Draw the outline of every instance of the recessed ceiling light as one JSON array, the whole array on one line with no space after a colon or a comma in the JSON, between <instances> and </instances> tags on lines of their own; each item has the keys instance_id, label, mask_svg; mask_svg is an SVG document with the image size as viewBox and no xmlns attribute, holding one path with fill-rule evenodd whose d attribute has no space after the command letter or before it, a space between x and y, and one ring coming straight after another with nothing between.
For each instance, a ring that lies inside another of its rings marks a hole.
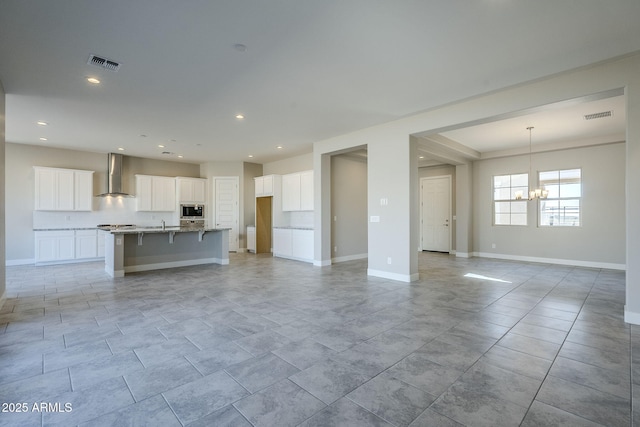
<instances>
[{"instance_id":1,"label":"recessed ceiling light","mask_svg":"<svg viewBox=\"0 0 640 427\"><path fill-rule=\"evenodd\" d=\"M159 144L158 147L160 148L164 148L165 146L161 144Z\"/></svg>"},{"instance_id":2,"label":"recessed ceiling light","mask_svg":"<svg viewBox=\"0 0 640 427\"><path fill-rule=\"evenodd\" d=\"M141 134L140 137L145 138L148 136L145 134Z\"/></svg>"},{"instance_id":3,"label":"recessed ceiling light","mask_svg":"<svg viewBox=\"0 0 640 427\"><path fill-rule=\"evenodd\" d=\"M178 158L183 158L183 155L178 155Z\"/></svg>"},{"instance_id":4,"label":"recessed ceiling light","mask_svg":"<svg viewBox=\"0 0 640 427\"><path fill-rule=\"evenodd\" d=\"M120 151L124 151L124 148L123 147L119 147L118 150Z\"/></svg>"},{"instance_id":5,"label":"recessed ceiling light","mask_svg":"<svg viewBox=\"0 0 640 427\"><path fill-rule=\"evenodd\" d=\"M44 137L43 137L38 138L42 141L47 141L48 139Z\"/></svg>"},{"instance_id":6,"label":"recessed ceiling light","mask_svg":"<svg viewBox=\"0 0 640 427\"><path fill-rule=\"evenodd\" d=\"M235 118L240 120L245 118L246 117L242 114L237 114L235 117Z\"/></svg>"},{"instance_id":7,"label":"recessed ceiling light","mask_svg":"<svg viewBox=\"0 0 640 427\"><path fill-rule=\"evenodd\" d=\"M247 50L247 46L243 44L237 43L239 44L234 44L234 49L240 52L245 52Z\"/></svg>"},{"instance_id":8,"label":"recessed ceiling light","mask_svg":"<svg viewBox=\"0 0 640 427\"><path fill-rule=\"evenodd\" d=\"M39 121L38 120L37 125L42 126L47 126L48 124L48 123L43 121Z\"/></svg>"},{"instance_id":9,"label":"recessed ceiling light","mask_svg":"<svg viewBox=\"0 0 640 427\"><path fill-rule=\"evenodd\" d=\"M94 77L88 77L87 80L90 83L95 84L99 84L100 82L100 80Z\"/></svg>"},{"instance_id":10,"label":"recessed ceiling light","mask_svg":"<svg viewBox=\"0 0 640 427\"><path fill-rule=\"evenodd\" d=\"M282 147L284 146L278 146L275 148L280 149L284 148Z\"/></svg>"},{"instance_id":11,"label":"recessed ceiling light","mask_svg":"<svg viewBox=\"0 0 640 427\"><path fill-rule=\"evenodd\" d=\"M419 159L424 159L424 156L419 156Z\"/></svg>"},{"instance_id":12,"label":"recessed ceiling light","mask_svg":"<svg viewBox=\"0 0 640 427\"><path fill-rule=\"evenodd\" d=\"M255 156L251 155L248 155L249 158L253 158Z\"/></svg>"}]
</instances>

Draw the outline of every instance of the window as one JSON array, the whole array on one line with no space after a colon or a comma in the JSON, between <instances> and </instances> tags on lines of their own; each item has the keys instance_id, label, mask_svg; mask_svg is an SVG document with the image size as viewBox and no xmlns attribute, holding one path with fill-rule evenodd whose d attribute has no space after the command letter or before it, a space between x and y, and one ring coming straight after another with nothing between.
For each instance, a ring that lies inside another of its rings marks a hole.
<instances>
[{"instance_id":1,"label":"window","mask_svg":"<svg viewBox=\"0 0 640 427\"><path fill-rule=\"evenodd\" d=\"M541 199L539 206L540 210L539 223L540 226L580 226L581 182L581 169L572 169L568 170L561 170L542 172L539 173L539 178L540 186L549 192L546 199Z\"/></svg>"},{"instance_id":2,"label":"window","mask_svg":"<svg viewBox=\"0 0 640 427\"><path fill-rule=\"evenodd\" d=\"M527 202L526 195L528 195L528 174L519 174L494 176L493 181L494 224L495 225L527 225Z\"/></svg>"}]
</instances>

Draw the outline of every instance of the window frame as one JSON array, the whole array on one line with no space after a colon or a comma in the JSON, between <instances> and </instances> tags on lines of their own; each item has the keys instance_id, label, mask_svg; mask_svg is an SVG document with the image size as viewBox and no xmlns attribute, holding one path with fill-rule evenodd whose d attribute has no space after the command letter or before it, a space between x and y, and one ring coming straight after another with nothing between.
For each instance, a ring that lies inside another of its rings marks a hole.
<instances>
[{"instance_id":1,"label":"window frame","mask_svg":"<svg viewBox=\"0 0 640 427\"><path fill-rule=\"evenodd\" d=\"M552 169L537 172L538 185L542 187L540 175L544 173L554 172L558 172L558 181L557 185L561 186L560 175L563 171L569 171L578 170L580 173L580 196L576 197L575 196L569 197L560 197L560 191L557 197L547 197L544 199L537 199L537 224L539 228L579 228L583 226L583 217L582 213L583 209L583 185L584 179L582 167L570 167L572 168ZM559 201L557 202L577 200L578 202L578 225L554 224L542 224L543 215L542 210L542 202L547 201Z\"/></svg>"},{"instance_id":2,"label":"window frame","mask_svg":"<svg viewBox=\"0 0 640 427\"><path fill-rule=\"evenodd\" d=\"M528 197L530 186L530 176L528 170L527 172L523 172L492 175L491 180L492 219L492 225L500 227L529 227L529 216ZM510 205L509 220L510 218L509 224L496 223L496 203L509 203ZM518 199L514 197L507 199L496 199L495 193L497 188L508 188L511 196L514 188L524 188L522 198ZM513 203L522 204L525 208L524 216L525 220L525 224L512 224L512 209ZM513 176L517 176L520 175L526 175L526 188L523 186L513 186L511 182ZM495 187L496 177L509 177L510 183L509 187Z\"/></svg>"}]
</instances>

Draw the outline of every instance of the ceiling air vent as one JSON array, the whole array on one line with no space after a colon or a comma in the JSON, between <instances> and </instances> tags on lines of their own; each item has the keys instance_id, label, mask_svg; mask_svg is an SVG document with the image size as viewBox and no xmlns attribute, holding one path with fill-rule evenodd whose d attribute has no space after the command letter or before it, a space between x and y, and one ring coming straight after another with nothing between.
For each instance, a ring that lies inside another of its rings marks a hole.
<instances>
[{"instance_id":1,"label":"ceiling air vent","mask_svg":"<svg viewBox=\"0 0 640 427\"><path fill-rule=\"evenodd\" d=\"M602 112L584 115L584 119L586 120L590 120L602 118L611 117L612 115L612 111L604 111L606 112Z\"/></svg>"},{"instance_id":2,"label":"ceiling air vent","mask_svg":"<svg viewBox=\"0 0 640 427\"><path fill-rule=\"evenodd\" d=\"M95 66L112 71L117 72L119 69L121 64L117 62L101 57L91 54L87 62L87 64Z\"/></svg>"}]
</instances>

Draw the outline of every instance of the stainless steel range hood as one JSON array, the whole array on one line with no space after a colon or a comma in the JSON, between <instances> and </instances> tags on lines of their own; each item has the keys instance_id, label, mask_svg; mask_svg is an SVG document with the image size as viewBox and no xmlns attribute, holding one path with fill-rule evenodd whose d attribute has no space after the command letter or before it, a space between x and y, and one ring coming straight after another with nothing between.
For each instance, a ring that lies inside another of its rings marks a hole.
<instances>
[{"instance_id":1,"label":"stainless steel range hood","mask_svg":"<svg viewBox=\"0 0 640 427\"><path fill-rule=\"evenodd\" d=\"M123 155L115 153L108 153L108 166L107 175L108 185L107 192L97 196L99 197L135 197L122 191L122 163Z\"/></svg>"}]
</instances>

